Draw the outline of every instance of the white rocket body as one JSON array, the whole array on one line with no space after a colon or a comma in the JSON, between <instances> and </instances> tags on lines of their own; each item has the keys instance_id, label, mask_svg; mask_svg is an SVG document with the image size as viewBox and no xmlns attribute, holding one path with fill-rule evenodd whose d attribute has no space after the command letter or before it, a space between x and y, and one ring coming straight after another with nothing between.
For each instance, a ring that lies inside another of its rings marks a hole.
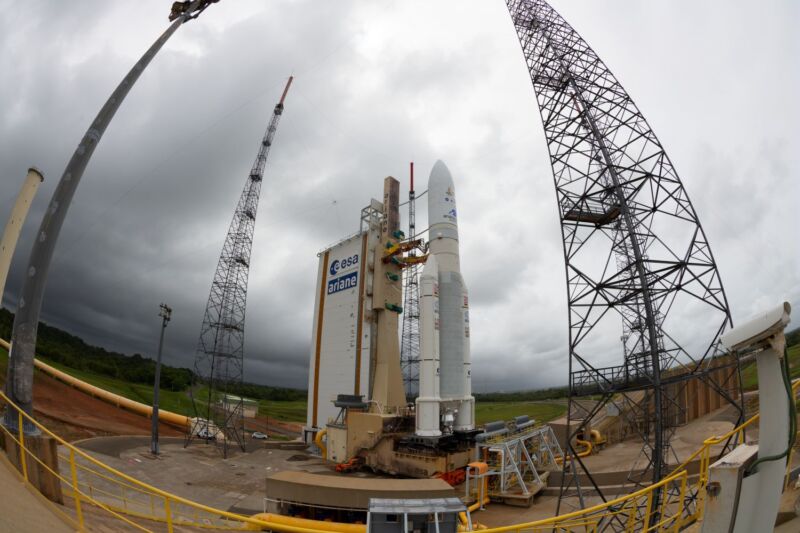
<instances>
[{"instance_id":1,"label":"white rocket body","mask_svg":"<svg viewBox=\"0 0 800 533\"><path fill-rule=\"evenodd\" d=\"M420 355L419 396L416 400L416 434L420 436L437 437L441 435L440 420L439 367L440 363L439 352L438 279L438 268L435 256L430 256L426 262L420 278Z\"/></svg>"},{"instance_id":2,"label":"white rocket body","mask_svg":"<svg viewBox=\"0 0 800 533\"><path fill-rule=\"evenodd\" d=\"M460 272L457 212L452 175L442 161L437 161L431 172L428 187L429 247L430 256L428 260L435 259L438 272L439 327L438 331L439 359L439 395L441 399L441 409L445 419L449 420L451 415L455 415L453 430L474 430L474 399L471 394L471 365L469 339L468 292ZM421 324L421 343L425 344L424 331ZM422 367L420 377L422 387Z\"/></svg>"}]
</instances>

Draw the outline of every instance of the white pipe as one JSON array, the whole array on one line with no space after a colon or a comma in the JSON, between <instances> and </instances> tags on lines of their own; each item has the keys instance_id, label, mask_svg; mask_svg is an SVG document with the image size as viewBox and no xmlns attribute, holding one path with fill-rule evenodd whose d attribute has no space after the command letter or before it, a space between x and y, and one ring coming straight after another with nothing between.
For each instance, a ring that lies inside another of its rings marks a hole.
<instances>
[{"instance_id":1,"label":"white pipe","mask_svg":"<svg viewBox=\"0 0 800 533\"><path fill-rule=\"evenodd\" d=\"M2 297L11 263L23 225L29 211L30 206L37 191L44 178L42 174L38 169L31 167L28 171L27 176L18 195L0 241L0 303L2 303Z\"/></svg>"}]
</instances>

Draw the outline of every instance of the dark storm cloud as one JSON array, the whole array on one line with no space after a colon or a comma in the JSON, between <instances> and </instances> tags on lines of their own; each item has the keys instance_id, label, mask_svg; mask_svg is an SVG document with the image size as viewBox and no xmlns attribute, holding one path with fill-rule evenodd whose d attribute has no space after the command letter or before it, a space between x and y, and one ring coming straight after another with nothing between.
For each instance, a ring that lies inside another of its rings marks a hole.
<instances>
[{"instance_id":1,"label":"dark storm cloud","mask_svg":"<svg viewBox=\"0 0 800 533\"><path fill-rule=\"evenodd\" d=\"M111 349L152 355L157 341L159 302L166 301L176 310L167 334L166 361L191 367L205 301L227 227L273 106L289 73L297 75L269 161L256 229L247 312L247 375L253 381L305 387L318 250L357 229L359 209L381 194L381 179L388 174L401 178L405 192L408 160L417 161L417 190L423 189L433 162L441 157L454 174L459 202L463 273L470 289L475 388L479 390L529 388L566 382L567 316L561 244L548 155L530 82L503 2L350 2L225 0L179 31L147 70L116 116L87 170L60 237L44 305L43 319ZM800 51L789 24L799 13L795 3L774 4L754 12L747 3L713 2L553 2L604 59L634 97L670 153L708 233L737 321L783 298L800 304L800 260L791 212L798 197L798 135L791 117L797 116L798 69L788 69ZM37 164L47 175L25 226L9 281L5 304L14 308L32 237L56 182L80 136L114 86L166 24L167 2L55 2L0 2L0 73L0 221L4 221L28 165ZM620 328L610 325L608 339L597 347L600 359L615 357ZM676 315L676 325L690 330L703 322ZM418 205L418 228L427 226L424 199Z\"/></svg>"}]
</instances>

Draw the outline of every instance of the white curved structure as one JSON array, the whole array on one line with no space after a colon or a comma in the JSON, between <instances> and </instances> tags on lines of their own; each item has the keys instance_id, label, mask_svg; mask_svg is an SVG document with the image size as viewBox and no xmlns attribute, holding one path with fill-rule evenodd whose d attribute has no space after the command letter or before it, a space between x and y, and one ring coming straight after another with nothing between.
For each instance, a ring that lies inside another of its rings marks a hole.
<instances>
[{"instance_id":1,"label":"white curved structure","mask_svg":"<svg viewBox=\"0 0 800 533\"><path fill-rule=\"evenodd\" d=\"M460 271L458 231L458 219L453 178L443 161L436 161L430 175L428 189L429 245L430 258L435 259L438 268L439 336L439 357L440 361L439 390L445 419L455 418L452 429L463 431L474 429L474 399L471 394L471 383L469 333L468 292ZM421 344L426 343L425 339L421 337ZM421 381L423 372L421 367Z\"/></svg>"},{"instance_id":2,"label":"white curved structure","mask_svg":"<svg viewBox=\"0 0 800 533\"><path fill-rule=\"evenodd\" d=\"M1 301L11 263L21 230L28 213L30 206L37 191L44 178L42 174L38 169L31 167L19 193L0 241L0 301Z\"/></svg>"}]
</instances>

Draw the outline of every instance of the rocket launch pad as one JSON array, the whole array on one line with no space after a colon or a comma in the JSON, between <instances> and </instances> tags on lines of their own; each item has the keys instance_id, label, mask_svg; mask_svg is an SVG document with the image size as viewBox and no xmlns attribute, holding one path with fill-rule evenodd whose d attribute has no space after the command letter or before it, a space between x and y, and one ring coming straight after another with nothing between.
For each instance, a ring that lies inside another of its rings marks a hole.
<instances>
[{"instance_id":1,"label":"rocket launch pad","mask_svg":"<svg viewBox=\"0 0 800 533\"><path fill-rule=\"evenodd\" d=\"M407 239L399 227L399 183L392 177L385 179L383 202L373 200L362 212L361 233L321 253L309 381L309 414L305 432L307 441L321 443L325 459L350 466L365 465L375 470L414 477L427 477L460 469L469 464L477 432L474 426L474 400L471 394L468 294L460 269L457 208L453 178L443 161L436 161L428 182L429 243ZM420 394L415 403L406 403L402 387L398 332L398 315L403 312L400 287L405 268L424 262L420 317Z\"/></svg>"}]
</instances>

